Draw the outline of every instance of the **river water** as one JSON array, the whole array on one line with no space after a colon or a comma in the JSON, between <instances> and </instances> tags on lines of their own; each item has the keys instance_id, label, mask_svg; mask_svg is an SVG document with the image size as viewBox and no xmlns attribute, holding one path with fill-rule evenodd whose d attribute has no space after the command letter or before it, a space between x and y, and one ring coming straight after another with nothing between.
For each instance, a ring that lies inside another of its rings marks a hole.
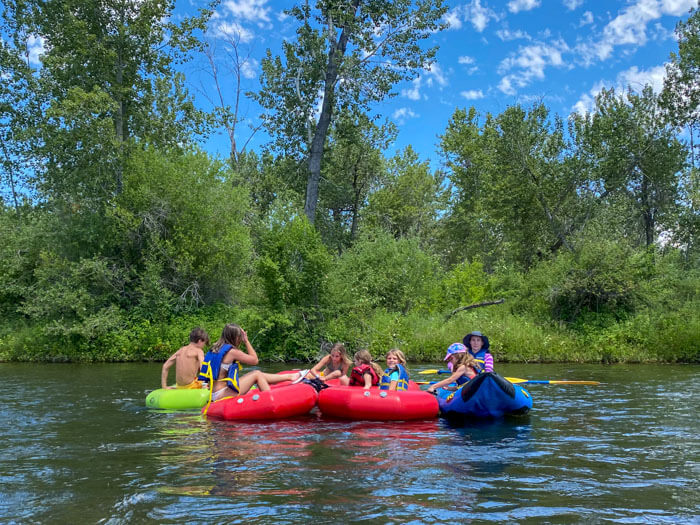
<instances>
[{"instance_id":1,"label":"river water","mask_svg":"<svg viewBox=\"0 0 700 525\"><path fill-rule=\"evenodd\" d=\"M203 420L197 413L160 412L145 408L145 395L159 384L159 364L43 365L0 363L4 386L0 394L3 423L0 428L0 523L348 523L355 522L390 523L700 523L699 370L698 366L505 365L498 368L503 375L534 379L600 380L601 386L529 385L534 404L531 414L517 419L477 423L455 428L440 420L391 423L328 421L315 414L293 420L264 423L239 423ZM435 365L413 366L414 373Z\"/></svg>"}]
</instances>

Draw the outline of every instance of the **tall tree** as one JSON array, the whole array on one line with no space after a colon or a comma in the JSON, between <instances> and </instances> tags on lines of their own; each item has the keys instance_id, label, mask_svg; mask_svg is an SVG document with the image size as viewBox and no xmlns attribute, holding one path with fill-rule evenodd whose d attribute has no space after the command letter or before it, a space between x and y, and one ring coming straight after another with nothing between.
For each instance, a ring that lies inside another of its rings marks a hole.
<instances>
[{"instance_id":1,"label":"tall tree","mask_svg":"<svg viewBox=\"0 0 700 525\"><path fill-rule=\"evenodd\" d=\"M661 228L672 229L675 222L679 191L679 176L685 164L687 151L676 137L676 128L668 124L659 103L659 99L650 86L645 86L641 93L628 92L623 95L616 94L614 90L604 90L597 96L595 112L585 117L583 146L588 150L595 167L595 176L601 186L610 194L624 197L634 211L634 225L642 244L650 247L655 241Z\"/></svg>"},{"instance_id":2,"label":"tall tree","mask_svg":"<svg viewBox=\"0 0 700 525\"><path fill-rule=\"evenodd\" d=\"M365 115L355 117L342 113L336 121L332 131L325 159L321 182L322 191L319 202L322 209L328 213L319 213L317 225L321 231L328 231L327 240L328 244L337 246L339 254L357 238L361 210L367 205L367 198L371 191L377 188L386 177L386 171L383 153L396 138L396 127L390 123L378 126Z\"/></svg>"},{"instance_id":3,"label":"tall tree","mask_svg":"<svg viewBox=\"0 0 700 525\"><path fill-rule=\"evenodd\" d=\"M678 41L678 54L671 53L671 59L666 68L667 74L661 100L669 113L672 123L685 126L689 140L690 162L691 168L685 173L682 188L683 204L675 237L682 244L686 246L686 255L694 249L700 229L700 143L698 135L700 131L700 9L693 9L687 21L678 23L676 30Z\"/></svg>"},{"instance_id":4,"label":"tall tree","mask_svg":"<svg viewBox=\"0 0 700 525\"><path fill-rule=\"evenodd\" d=\"M362 214L370 225L381 228L392 234L397 238L414 236L419 239L432 241L438 216L446 202L446 193L443 188L444 176L442 172L432 172L428 162L419 160L418 154L409 146L388 160L387 181L370 195L368 205Z\"/></svg>"},{"instance_id":5,"label":"tall tree","mask_svg":"<svg viewBox=\"0 0 700 525\"><path fill-rule=\"evenodd\" d=\"M436 52L435 46L424 50L419 43L445 26L441 19L447 9L442 0L319 0L312 6L307 2L285 11L299 22L296 40L283 43L283 57L273 57L269 50L263 62L262 87L256 98L267 111L265 126L275 139L275 148L300 156L309 162L304 213L313 224L316 216L323 156L327 135L340 107L352 113L362 113L373 102L382 100L400 80L415 78L421 68L429 66Z\"/></svg>"},{"instance_id":6,"label":"tall tree","mask_svg":"<svg viewBox=\"0 0 700 525\"><path fill-rule=\"evenodd\" d=\"M586 169L574 160L572 139L568 139L564 123L559 117L551 119L547 108L539 103L528 110L513 105L494 118L488 114L481 125L475 109L456 111L440 141L454 185L452 209L445 222L450 244L469 257L479 256L489 265L499 259L507 259L529 268L540 256L565 248L572 250L571 236L585 226L588 217L584 199L588 193Z\"/></svg>"},{"instance_id":7,"label":"tall tree","mask_svg":"<svg viewBox=\"0 0 700 525\"><path fill-rule=\"evenodd\" d=\"M700 9L694 9L687 21L678 23L676 30L678 41L678 53L671 53L671 60L666 66L666 76L662 101L674 122L687 128L689 134L692 166L697 167L696 163L700 156L700 145L696 137L700 127Z\"/></svg>"}]
</instances>

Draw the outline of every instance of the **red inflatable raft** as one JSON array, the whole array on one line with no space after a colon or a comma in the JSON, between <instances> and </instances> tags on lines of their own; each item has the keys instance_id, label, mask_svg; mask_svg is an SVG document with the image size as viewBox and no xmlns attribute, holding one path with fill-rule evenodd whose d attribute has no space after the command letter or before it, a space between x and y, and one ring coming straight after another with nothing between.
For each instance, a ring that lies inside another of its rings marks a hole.
<instances>
[{"instance_id":1,"label":"red inflatable raft","mask_svg":"<svg viewBox=\"0 0 700 525\"><path fill-rule=\"evenodd\" d=\"M413 390L409 385L409 390L400 392L381 390L376 387L366 390L360 387L338 386L321 390L318 396L318 405L321 413L325 416L348 419L385 421L398 420L411 420L433 418L437 416L439 409L438 402L435 396L420 390L413 383Z\"/></svg>"},{"instance_id":2,"label":"red inflatable raft","mask_svg":"<svg viewBox=\"0 0 700 525\"><path fill-rule=\"evenodd\" d=\"M211 418L229 420L261 420L280 419L304 415L310 412L316 404L318 395L314 387L303 383L295 384L285 383L280 385L275 385L270 391L262 392L256 389L250 391L244 395L221 399L203 408L202 413Z\"/></svg>"}]
</instances>

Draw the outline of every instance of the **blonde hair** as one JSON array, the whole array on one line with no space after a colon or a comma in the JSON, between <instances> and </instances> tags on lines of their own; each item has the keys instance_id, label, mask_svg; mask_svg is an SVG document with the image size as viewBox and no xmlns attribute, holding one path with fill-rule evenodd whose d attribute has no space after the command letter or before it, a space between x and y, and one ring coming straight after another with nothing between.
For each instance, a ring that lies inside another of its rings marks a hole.
<instances>
[{"instance_id":1,"label":"blonde hair","mask_svg":"<svg viewBox=\"0 0 700 525\"><path fill-rule=\"evenodd\" d=\"M455 354L452 355L453 361L453 370L457 370L460 366L464 366L472 368L477 374L480 368L479 364L473 356L467 352L463 353Z\"/></svg>"},{"instance_id":2,"label":"blonde hair","mask_svg":"<svg viewBox=\"0 0 700 525\"><path fill-rule=\"evenodd\" d=\"M406 358L404 354L400 349L396 348L389 350L386 355L387 358L388 356L392 354L396 356L400 364L404 365L405 366L407 362Z\"/></svg>"},{"instance_id":3,"label":"blonde hair","mask_svg":"<svg viewBox=\"0 0 700 525\"><path fill-rule=\"evenodd\" d=\"M362 364L366 364L371 366L377 374L379 376L383 375L384 371L378 364L373 361L371 355L367 349L362 349L357 351L354 355L354 359Z\"/></svg>"}]
</instances>

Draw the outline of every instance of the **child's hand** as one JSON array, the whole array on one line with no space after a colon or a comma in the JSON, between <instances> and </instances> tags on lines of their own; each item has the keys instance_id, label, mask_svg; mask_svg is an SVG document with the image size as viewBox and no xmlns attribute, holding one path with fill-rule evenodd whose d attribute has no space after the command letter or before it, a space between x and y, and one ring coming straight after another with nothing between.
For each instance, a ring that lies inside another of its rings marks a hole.
<instances>
[{"instance_id":1,"label":"child's hand","mask_svg":"<svg viewBox=\"0 0 700 525\"><path fill-rule=\"evenodd\" d=\"M435 387L433 386L429 386L427 390L428 393L434 394L435 392Z\"/></svg>"},{"instance_id":2,"label":"child's hand","mask_svg":"<svg viewBox=\"0 0 700 525\"><path fill-rule=\"evenodd\" d=\"M242 329L243 341L245 342L249 341L248 340L247 332L246 331Z\"/></svg>"}]
</instances>

